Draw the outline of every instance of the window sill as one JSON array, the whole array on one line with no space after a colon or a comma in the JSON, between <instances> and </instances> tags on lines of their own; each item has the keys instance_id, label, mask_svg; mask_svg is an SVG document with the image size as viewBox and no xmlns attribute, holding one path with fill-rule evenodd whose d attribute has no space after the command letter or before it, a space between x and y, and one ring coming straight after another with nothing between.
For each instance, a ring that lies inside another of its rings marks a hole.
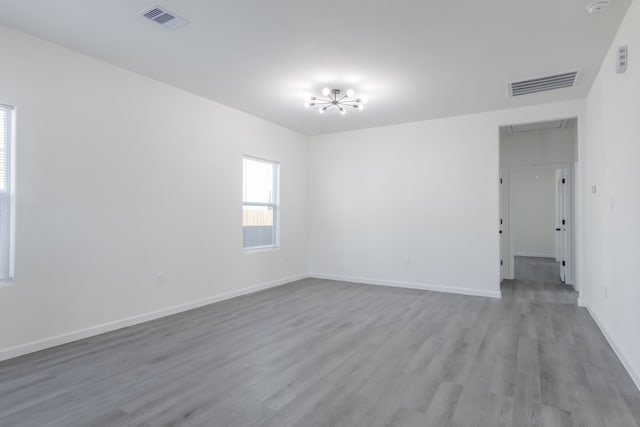
<instances>
[{"instance_id":1,"label":"window sill","mask_svg":"<svg viewBox=\"0 0 640 427\"><path fill-rule=\"evenodd\" d=\"M266 252L275 251L280 249L279 245L274 245L270 246L264 246L247 248L243 248L243 252L244 254L248 254L262 252Z\"/></svg>"}]
</instances>

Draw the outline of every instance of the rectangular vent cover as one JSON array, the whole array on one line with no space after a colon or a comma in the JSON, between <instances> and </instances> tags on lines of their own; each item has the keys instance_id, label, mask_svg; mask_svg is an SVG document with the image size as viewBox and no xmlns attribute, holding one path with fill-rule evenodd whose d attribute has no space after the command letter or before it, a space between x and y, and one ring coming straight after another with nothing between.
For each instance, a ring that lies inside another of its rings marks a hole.
<instances>
[{"instance_id":1,"label":"rectangular vent cover","mask_svg":"<svg viewBox=\"0 0 640 427\"><path fill-rule=\"evenodd\" d=\"M511 96L518 96L569 87L575 86L578 74L578 70L566 73L514 82L509 82L509 91Z\"/></svg>"},{"instance_id":2,"label":"rectangular vent cover","mask_svg":"<svg viewBox=\"0 0 640 427\"><path fill-rule=\"evenodd\" d=\"M157 23L162 25L168 29L173 30L187 24L186 20L177 16L176 14L167 11L167 10L156 5L152 5L138 12L138 15L142 16Z\"/></svg>"}]
</instances>

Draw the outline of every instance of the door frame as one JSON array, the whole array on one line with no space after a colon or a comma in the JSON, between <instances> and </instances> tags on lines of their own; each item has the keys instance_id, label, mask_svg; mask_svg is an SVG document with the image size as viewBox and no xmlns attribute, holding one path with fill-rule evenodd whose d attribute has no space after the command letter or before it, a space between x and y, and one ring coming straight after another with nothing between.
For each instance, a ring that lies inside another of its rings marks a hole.
<instances>
[{"instance_id":1,"label":"door frame","mask_svg":"<svg viewBox=\"0 0 640 427\"><path fill-rule=\"evenodd\" d=\"M512 191L513 173L519 170L562 169L564 177L568 180L569 187L567 187L568 197L565 198L565 212L567 219L565 241L565 259L566 263L565 270L565 283L575 287L574 275L575 267L572 263L574 247L574 224L575 220L574 193L575 189L574 168L572 164L564 163L555 163L553 164L540 164L516 166L509 167L508 174L507 188L505 193L508 199L506 208L507 214L508 245L507 255L512 269L511 273L515 274L515 257L513 248L512 211Z\"/></svg>"}]
</instances>

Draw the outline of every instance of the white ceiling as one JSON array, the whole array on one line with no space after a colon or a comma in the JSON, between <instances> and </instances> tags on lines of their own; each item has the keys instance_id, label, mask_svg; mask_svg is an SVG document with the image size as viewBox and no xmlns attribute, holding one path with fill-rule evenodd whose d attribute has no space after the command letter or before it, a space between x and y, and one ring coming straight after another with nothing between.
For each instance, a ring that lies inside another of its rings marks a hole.
<instances>
[{"instance_id":1,"label":"white ceiling","mask_svg":"<svg viewBox=\"0 0 640 427\"><path fill-rule=\"evenodd\" d=\"M160 0L157 4L187 19L191 24L172 32L135 14L154 2L143 0L0 0L0 22L244 111L301 132L311 135L585 97L630 1L615 0L606 14L594 16L585 12L586 0L450 0L446 1L404 0ZM322 115L303 107L304 94L318 92L324 87L351 88L370 99L365 111L350 111L344 117L333 112ZM574 70L583 69L576 87L513 98L508 97L507 82Z\"/></svg>"}]
</instances>

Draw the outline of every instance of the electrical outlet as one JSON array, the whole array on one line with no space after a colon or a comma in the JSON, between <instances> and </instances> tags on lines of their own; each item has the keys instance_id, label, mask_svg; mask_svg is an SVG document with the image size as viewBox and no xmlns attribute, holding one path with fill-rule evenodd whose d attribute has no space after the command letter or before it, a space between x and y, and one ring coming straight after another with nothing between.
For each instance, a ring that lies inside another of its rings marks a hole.
<instances>
[{"instance_id":1,"label":"electrical outlet","mask_svg":"<svg viewBox=\"0 0 640 427\"><path fill-rule=\"evenodd\" d=\"M591 188L591 192L594 194L598 193L597 192L597 187L596 185L592 185Z\"/></svg>"},{"instance_id":2,"label":"electrical outlet","mask_svg":"<svg viewBox=\"0 0 640 427\"><path fill-rule=\"evenodd\" d=\"M165 284L165 275L163 274L157 274L156 277L156 285L159 286L164 286Z\"/></svg>"}]
</instances>

